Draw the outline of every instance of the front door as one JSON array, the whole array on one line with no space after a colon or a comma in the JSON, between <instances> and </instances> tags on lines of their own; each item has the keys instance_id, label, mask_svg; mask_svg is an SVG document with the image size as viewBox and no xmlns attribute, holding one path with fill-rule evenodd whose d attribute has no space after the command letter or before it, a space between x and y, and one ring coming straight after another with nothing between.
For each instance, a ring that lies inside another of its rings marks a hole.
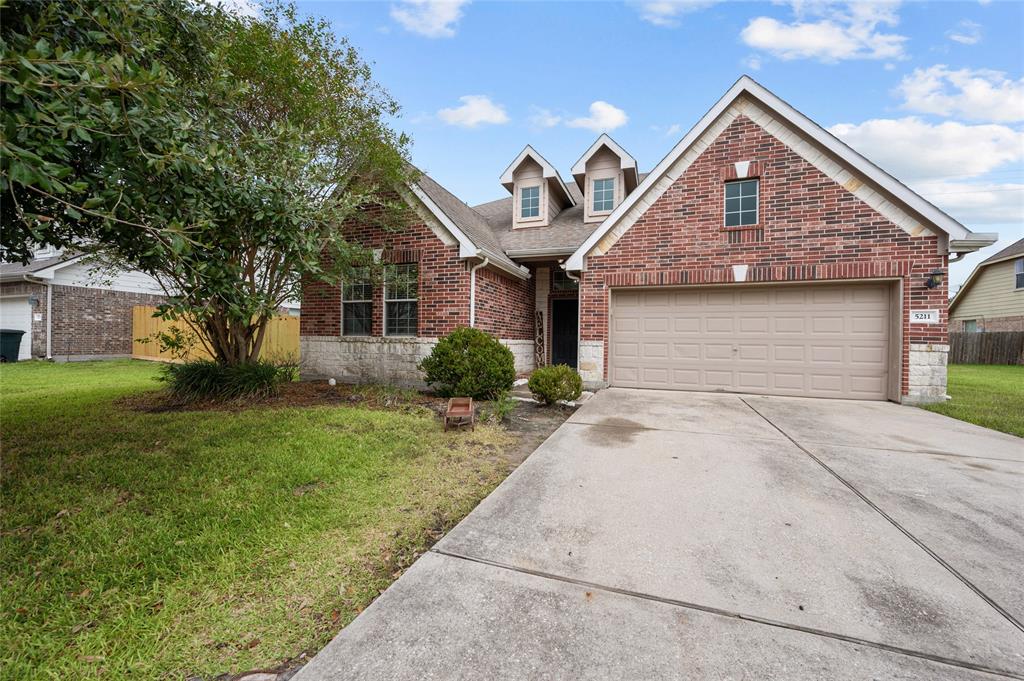
<instances>
[{"instance_id":1,"label":"front door","mask_svg":"<svg viewBox=\"0 0 1024 681\"><path fill-rule=\"evenodd\" d=\"M577 341L578 325L578 299L553 299L552 303L551 360L552 364L564 364L576 369L578 345Z\"/></svg>"}]
</instances>

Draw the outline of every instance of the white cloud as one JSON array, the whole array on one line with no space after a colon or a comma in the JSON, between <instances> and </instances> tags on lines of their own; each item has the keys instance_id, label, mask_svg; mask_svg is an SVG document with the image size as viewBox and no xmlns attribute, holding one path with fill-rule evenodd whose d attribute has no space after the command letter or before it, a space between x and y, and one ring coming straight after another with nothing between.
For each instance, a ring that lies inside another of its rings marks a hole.
<instances>
[{"instance_id":1,"label":"white cloud","mask_svg":"<svg viewBox=\"0 0 1024 681\"><path fill-rule=\"evenodd\" d=\"M966 69L952 70L943 64L926 68L919 68L903 78L896 91L904 98L902 108L918 112L949 116L957 115L966 119L1008 122L1024 120L1024 78L1015 81L999 71Z\"/></svg>"},{"instance_id":2,"label":"white cloud","mask_svg":"<svg viewBox=\"0 0 1024 681\"><path fill-rule=\"evenodd\" d=\"M473 128L483 124L503 124L508 122L509 118L502 106L493 102L486 95L467 95L459 98L462 105L457 107L440 109L437 113L438 117L444 122L450 125Z\"/></svg>"},{"instance_id":3,"label":"white cloud","mask_svg":"<svg viewBox=\"0 0 1024 681\"><path fill-rule=\"evenodd\" d=\"M879 26L894 26L898 23L897 2L856 2L841 4L826 2L806 2L796 1L792 3L796 21L786 23L770 17L763 16L752 19L741 33L742 40L749 46L763 50L784 60L808 58L831 62L847 59L898 59L904 56L905 36L881 31Z\"/></svg>"},{"instance_id":4,"label":"white cloud","mask_svg":"<svg viewBox=\"0 0 1024 681\"><path fill-rule=\"evenodd\" d=\"M552 113L550 110L538 107L532 107L532 113L528 120L531 125L536 128L549 128L558 125L562 120L562 116Z\"/></svg>"},{"instance_id":5,"label":"white cloud","mask_svg":"<svg viewBox=\"0 0 1024 681\"><path fill-rule=\"evenodd\" d=\"M671 125L666 129L664 134L666 137L670 137L678 135L681 131L681 125L677 123Z\"/></svg>"},{"instance_id":6,"label":"white cloud","mask_svg":"<svg viewBox=\"0 0 1024 681\"><path fill-rule=\"evenodd\" d=\"M859 124L839 124L831 127L830 131L859 152L899 179L910 182L978 177L1004 164L1024 161L1024 133L1003 125L971 125L950 121L932 124L915 117L907 117L900 119L872 119Z\"/></svg>"},{"instance_id":7,"label":"white cloud","mask_svg":"<svg viewBox=\"0 0 1024 681\"><path fill-rule=\"evenodd\" d=\"M946 33L947 38L955 42L967 45L973 45L979 43L982 36L981 25L975 22L965 19L960 22L956 28L952 29Z\"/></svg>"},{"instance_id":8,"label":"white cloud","mask_svg":"<svg viewBox=\"0 0 1024 681\"><path fill-rule=\"evenodd\" d=\"M762 67L762 58L758 55L749 55L743 62L744 65L754 71L759 71Z\"/></svg>"},{"instance_id":9,"label":"white cloud","mask_svg":"<svg viewBox=\"0 0 1024 681\"><path fill-rule=\"evenodd\" d=\"M679 25L681 16L685 14L698 11L717 4L720 0L650 0L634 3L642 19L653 25L661 27L674 27Z\"/></svg>"},{"instance_id":10,"label":"white cloud","mask_svg":"<svg viewBox=\"0 0 1024 681\"><path fill-rule=\"evenodd\" d=\"M912 184L912 188L924 197L960 221L968 225L975 224L1024 224L1024 183L1002 182L972 182L934 181L932 182Z\"/></svg>"},{"instance_id":11,"label":"white cloud","mask_svg":"<svg viewBox=\"0 0 1024 681\"><path fill-rule=\"evenodd\" d=\"M606 102L598 100L592 103L589 108L590 116L576 118L565 122L569 127L590 129L595 132L611 131L628 123L628 116L624 111Z\"/></svg>"},{"instance_id":12,"label":"white cloud","mask_svg":"<svg viewBox=\"0 0 1024 681\"><path fill-rule=\"evenodd\" d=\"M429 38L449 38L455 36L455 25L461 19L463 5L468 4L468 0L403 0L400 4L391 6L390 16L407 30Z\"/></svg>"}]
</instances>

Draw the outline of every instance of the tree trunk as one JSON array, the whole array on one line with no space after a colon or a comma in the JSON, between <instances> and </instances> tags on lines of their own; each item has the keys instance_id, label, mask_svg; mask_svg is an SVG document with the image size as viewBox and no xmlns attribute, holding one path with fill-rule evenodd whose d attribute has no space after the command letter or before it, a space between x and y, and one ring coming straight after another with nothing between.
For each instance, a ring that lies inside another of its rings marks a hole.
<instances>
[{"instance_id":1,"label":"tree trunk","mask_svg":"<svg viewBox=\"0 0 1024 681\"><path fill-rule=\"evenodd\" d=\"M216 361L227 366L235 366L258 361L270 317L260 316L252 324L245 324L236 320L229 320L224 313L218 311L211 314L206 320L203 326Z\"/></svg>"}]
</instances>

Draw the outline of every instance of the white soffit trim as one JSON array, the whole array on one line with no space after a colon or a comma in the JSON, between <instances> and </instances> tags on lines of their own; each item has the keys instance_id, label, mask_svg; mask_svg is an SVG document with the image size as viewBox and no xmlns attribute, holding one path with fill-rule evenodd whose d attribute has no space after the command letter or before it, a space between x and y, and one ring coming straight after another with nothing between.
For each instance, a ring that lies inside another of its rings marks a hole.
<instances>
[{"instance_id":1,"label":"white soffit trim","mask_svg":"<svg viewBox=\"0 0 1024 681\"><path fill-rule=\"evenodd\" d=\"M490 257L492 265L517 277L523 279L529 278L529 269L521 266L511 267L504 263L502 256L478 247L437 205L416 183L411 183L409 187L413 193L428 210L457 241L459 245L459 258L484 257Z\"/></svg>"},{"instance_id":2,"label":"white soffit trim","mask_svg":"<svg viewBox=\"0 0 1024 681\"><path fill-rule=\"evenodd\" d=\"M39 271L32 273L26 273L30 276L42 279L53 279L57 271L64 268L77 263L87 256L84 254L80 254Z\"/></svg>"},{"instance_id":3,"label":"white soffit trim","mask_svg":"<svg viewBox=\"0 0 1024 681\"><path fill-rule=\"evenodd\" d=\"M593 248L643 197L736 99L745 93L758 100L803 134L880 187L953 239L975 249L988 244L984 235L974 234L960 223L917 194L749 77L744 75L735 83L657 165L645 179L580 246L567 261L565 267L574 271L583 269L585 257Z\"/></svg>"},{"instance_id":4,"label":"white soffit trim","mask_svg":"<svg viewBox=\"0 0 1024 681\"><path fill-rule=\"evenodd\" d=\"M631 169L637 173L637 161L623 148L617 143L606 133L602 133L599 137L577 161L571 168L571 174L574 176L585 174L586 168L586 164L593 155L603 146L605 146L620 158L620 169L624 170Z\"/></svg>"},{"instance_id":5,"label":"white soffit trim","mask_svg":"<svg viewBox=\"0 0 1024 681\"><path fill-rule=\"evenodd\" d=\"M531 158L542 167L543 179L555 181L569 202L570 206L575 206L576 202L566 186L556 168L533 149L531 145L527 145L501 175L500 181L505 188L511 192L514 184L513 176L515 171L527 158Z\"/></svg>"}]
</instances>

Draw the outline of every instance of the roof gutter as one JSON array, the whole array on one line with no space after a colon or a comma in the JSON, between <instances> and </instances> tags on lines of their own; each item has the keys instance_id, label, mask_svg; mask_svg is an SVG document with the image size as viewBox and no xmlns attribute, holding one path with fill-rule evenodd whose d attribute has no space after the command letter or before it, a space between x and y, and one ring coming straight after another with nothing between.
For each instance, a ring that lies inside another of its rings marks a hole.
<instances>
[{"instance_id":1,"label":"roof gutter","mask_svg":"<svg viewBox=\"0 0 1024 681\"><path fill-rule=\"evenodd\" d=\"M948 252L961 254L966 253L973 252L994 244L998 239L998 233L972 233L968 239L949 239Z\"/></svg>"}]
</instances>

